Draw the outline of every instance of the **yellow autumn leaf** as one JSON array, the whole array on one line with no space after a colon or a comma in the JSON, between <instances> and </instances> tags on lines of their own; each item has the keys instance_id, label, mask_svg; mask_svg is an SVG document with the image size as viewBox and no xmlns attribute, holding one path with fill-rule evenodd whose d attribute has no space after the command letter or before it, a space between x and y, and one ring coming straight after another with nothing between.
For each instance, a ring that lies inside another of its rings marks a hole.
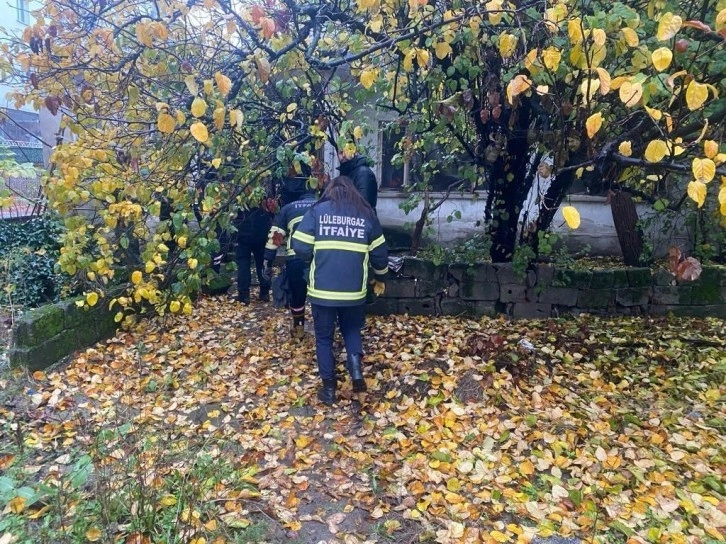
<instances>
[{"instance_id":1,"label":"yellow autumn leaf","mask_svg":"<svg viewBox=\"0 0 726 544\"><path fill-rule=\"evenodd\" d=\"M593 43L599 47L604 46L606 42L607 36L604 30L599 28L597 28L592 30L592 37Z\"/></svg>"},{"instance_id":2,"label":"yellow autumn leaf","mask_svg":"<svg viewBox=\"0 0 726 544\"><path fill-rule=\"evenodd\" d=\"M708 89L707 85L698 83L693 79L688 85L686 92L686 100L688 108L692 111L700 108L705 103L708 98Z\"/></svg>"},{"instance_id":3,"label":"yellow autumn leaf","mask_svg":"<svg viewBox=\"0 0 726 544\"><path fill-rule=\"evenodd\" d=\"M191 108L191 112L194 117L198 118L204 115L208 107L206 101L200 97L196 97L192 103Z\"/></svg>"},{"instance_id":4,"label":"yellow autumn leaf","mask_svg":"<svg viewBox=\"0 0 726 544\"><path fill-rule=\"evenodd\" d=\"M705 140L704 143L704 153L706 157L710 159L714 159L718 153L719 147L718 143L712 140Z\"/></svg>"},{"instance_id":5,"label":"yellow autumn leaf","mask_svg":"<svg viewBox=\"0 0 726 544\"><path fill-rule=\"evenodd\" d=\"M438 59L442 60L450 54L452 53L452 49L449 43L444 41L436 43L434 47L435 54Z\"/></svg>"},{"instance_id":6,"label":"yellow autumn leaf","mask_svg":"<svg viewBox=\"0 0 726 544\"><path fill-rule=\"evenodd\" d=\"M510 541L510 537L507 535L497 530L492 530L489 534L489 536L495 540L497 542L501 543L505 543Z\"/></svg>"},{"instance_id":7,"label":"yellow autumn leaf","mask_svg":"<svg viewBox=\"0 0 726 544\"><path fill-rule=\"evenodd\" d=\"M518 41L518 37L512 34L508 33L502 33L499 37L498 45L500 54L504 58L508 58L512 56L515 52Z\"/></svg>"},{"instance_id":8,"label":"yellow autumn leaf","mask_svg":"<svg viewBox=\"0 0 726 544\"><path fill-rule=\"evenodd\" d=\"M568 21L568 34L570 41L572 45L576 45L580 43L584 40L584 36L582 28L582 22L580 18L576 17Z\"/></svg>"},{"instance_id":9,"label":"yellow autumn leaf","mask_svg":"<svg viewBox=\"0 0 726 544\"><path fill-rule=\"evenodd\" d=\"M356 126L353 130L353 135L356 140L362 139L363 135L363 131L362 127L358 126Z\"/></svg>"},{"instance_id":10,"label":"yellow autumn leaf","mask_svg":"<svg viewBox=\"0 0 726 544\"><path fill-rule=\"evenodd\" d=\"M669 48L665 47L661 47L653 51L651 58L652 63L656 70L660 72L666 69L670 66L673 56L672 52Z\"/></svg>"},{"instance_id":11,"label":"yellow autumn leaf","mask_svg":"<svg viewBox=\"0 0 726 544\"><path fill-rule=\"evenodd\" d=\"M618 151L620 151L618 152L624 156L628 157L632 155L632 146L631 141L624 141L619 144Z\"/></svg>"},{"instance_id":12,"label":"yellow autumn leaf","mask_svg":"<svg viewBox=\"0 0 726 544\"><path fill-rule=\"evenodd\" d=\"M419 67L423 67L427 66L429 61L430 57L428 50L421 48L416 48L416 56Z\"/></svg>"},{"instance_id":13,"label":"yellow autumn leaf","mask_svg":"<svg viewBox=\"0 0 726 544\"><path fill-rule=\"evenodd\" d=\"M199 90L198 84L196 83L196 79L194 75L190 74L185 77L184 81L187 88L192 95L196 95Z\"/></svg>"},{"instance_id":14,"label":"yellow autumn leaf","mask_svg":"<svg viewBox=\"0 0 726 544\"><path fill-rule=\"evenodd\" d=\"M100 540L102 538L103 534L101 530L95 527L94 527L87 530L85 534L86 539L91 542L95 542Z\"/></svg>"},{"instance_id":15,"label":"yellow autumn leaf","mask_svg":"<svg viewBox=\"0 0 726 544\"><path fill-rule=\"evenodd\" d=\"M219 91L223 96L227 96L231 90L232 84L230 78L220 72L216 72L214 77Z\"/></svg>"},{"instance_id":16,"label":"yellow autumn leaf","mask_svg":"<svg viewBox=\"0 0 726 544\"><path fill-rule=\"evenodd\" d=\"M98 293L94 292L90 292L86 294L86 301L89 306L95 306L98 301L99 298Z\"/></svg>"},{"instance_id":17,"label":"yellow autumn leaf","mask_svg":"<svg viewBox=\"0 0 726 544\"><path fill-rule=\"evenodd\" d=\"M168 134L173 132L176 125L175 119L167 113L163 112L158 114L157 121L157 127L160 132Z\"/></svg>"},{"instance_id":18,"label":"yellow autumn leaf","mask_svg":"<svg viewBox=\"0 0 726 544\"><path fill-rule=\"evenodd\" d=\"M204 93L207 95L211 95L213 92L213 80L209 79L205 79L207 80L204 80L203 85Z\"/></svg>"},{"instance_id":19,"label":"yellow autumn leaf","mask_svg":"<svg viewBox=\"0 0 726 544\"><path fill-rule=\"evenodd\" d=\"M513 99L520 94L530 89L532 84L531 80L523 74L518 74L510 81L507 87L507 98L509 103L513 105Z\"/></svg>"},{"instance_id":20,"label":"yellow autumn leaf","mask_svg":"<svg viewBox=\"0 0 726 544\"><path fill-rule=\"evenodd\" d=\"M361 72L359 79L364 88L369 89L371 88L378 78L378 69L374 68L367 68Z\"/></svg>"},{"instance_id":21,"label":"yellow autumn leaf","mask_svg":"<svg viewBox=\"0 0 726 544\"><path fill-rule=\"evenodd\" d=\"M131 282L135 285L139 284L141 282L142 278L142 272L138 270L135 270L131 275Z\"/></svg>"},{"instance_id":22,"label":"yellow autumn leaf","mask_svg":"<svg viewBox=\"0 0 726 544\"><path fill-rule=\"evenodd\" d=\"M639 38L637 34L634 29L628 27L624 27L621 31L624 37L626 44L631 47L637 47L639 43Z\"/></svg>"},{"instance_id":23,"label":"yellow autumn leaf","mask_svg":"<svg viewBox=\"0 0 726 544\"><path fill-rule=\"evenodd\" d=\"M716 170L716 164L710 159L694 158L692 162L692 172L697 181L708 183L714 178Z\"/></svg>"},{"instance_id":24,"label":"yellow autumn leaf","mask_svg":"<svg viewBox=\"0 0 726 544\"><path fill-rule=\"evenodd\" d=\"M172 495L166 495L160 499L159 504L163 507L173 506L177 504L177 500L176 496ZM179 303L177 301L173 301L172 304L176 302L178 308Z\"/></svg>"},{"instance_id":25,"label":"yellow autumn leaf","mask_svg":"<svg viewBox=\"0 0 726 544\"><path fill-rule=\"evenodd\" d=\"M580 215L576 208L572 206L567 206L562 209L562 213L566 223L572 229L577 229L580 225Z\"/></svg>"},{"instance_id":26,"label":"yellow autumn leaf","mask_svg":"<svg viewBox=\"0 0 726 544\"><path fill-rule=\"evenodd\" d=\"M702 207L705 202L707 192L707 188L704 182L698 181L691 181L688 185L687 189L687 193L689 197L697 203L699 208Z\"/></svg>"},{"instance_id":27,"label":"yellow autumn leaf","mask_svg":"<svg viewBox=\"0 0 726 544\"><path fill-rule=\"evenodd\" d=\"M527 459L519 464L519 470L522 475L529 476L535 474L535 465L529 460Z\"/></svg>"},{"instance_id":28,"label":"yellow autumn leaf","mask_svg":"<svg viewBox=\"0 0 726 544\"><path fill-rule=\"evenodd\" d=\"M632 107L638 104L643 94L643 86L639 83L632 83L628 81L624 81L619 88L619 99L628 107Z\"/></svg>"},{"instance_id":29,"label":"yellow autumn leaf","mask_svg":"<svg viewBox=\"0 0 726 544\"><path fill-rule=\"evenodd\" d=\"M500 0L491 0L484 5L486 9L488 18L491 25L497 25L501 22L503 13L497 11L501 11L504 3Z\"/></svg>"},{"instance_id":30,"label":"yellow autumn leaf","mask_svg":"<svg viewBox=\"0 0 726 544\"><path fill-rule=\"evenodd\" d=\"M561 52L556 48L551 46L546 49L543 53L542 57L545 65L549 70L554 71L558 69L561 59Z\"/></svg>"},{"instance_id":31,"label":"yellow autumn leaf","mask_svg":"<svg viewBox=\"0 0 726 544\"><path fill-rule=\"evenodd\" d=\"M153 46L153 39L149 31L148 24L140 22L136 24L135 31L136 37L139 42L145 46L149 48Z\"/></svg>"},{"instance_id":32,"label":"yellow autumn leaf","mask_svg":"<svg viewBox=\"0 0 726 544\"><path fill-rule=\"evenodd\" d=\"M226 111L224 106L220 106L214 109L213 116L213 121L214 125L217 130L221 130L224 126L225 119L226 115Z\"/></svg>"},{"instance_id":33,"label":"yellow autumn leaf","mask_svg":"<svg viewBox=\"0 0 726 544\"><path fill-rule=\"evenodd\" d=\"M185 114L180 110L176 110L175 114L176 122L179 126L181 126L185 124L186 118Z\"/></svg>"},{"instance_id":34,"label":"yellow autumn leaf","mask_svg":"<svg viewBox=\"0 0 726 544\"><path fill-rule=\"evenodd\" d=\"M715 21L716 31L718 32L725 28L726 28L726 8L723 8L717 15Z\"/></svg>"},{"instance_id":35,"label":"yellow autumn leaf","mask_svg":"<svg viewBox=\"0 0 726 544\"><path fill-rule=\"evenodd\" d=\"M600 83L599 88L601 95L606 95L611 88L611 78L609 72L605 69L601 67L597 67L596 71L598 75Z\"/></svg>"},{"instance_id":36,"label":"yellow autumn leaf","mask_svg":"<svg viewBox=\"0 0 726 544\"><path fill-rule=\"evenodd\" d=\"M12 499L8 502L8 506L13 513L18 514L22 513L25 508L26 498L18 496Z\"/></svg>"},{"instance_id":37,"label":"yellow autumn leaf","mask_svg":"<svg viewBox=\"0 0 726 544\"><path fill-rule=\"evenodd\" d=\"M662 16L659 22L656 36L659 41L664 41L669 39L676 35L676 34L680 29L682 25L682 17L669 12Z\"/></svg>"},{"instance_id":38,"label":"yellow autumn leaf","mask_svg":"<svg viewBox=\"0 0 726 544\"><path fill-rule=\"evenodd\" d=\"M591 139L595 136L602 126L603 122L603 117L602 113L598 112L590 116L586 121L586 128L588 137Z\"/></svg>"},{"instance_id":39,"label":"yellow autumn leaf","mask_svg":"<svg viewBox=\"0 0 726 544\"><path fill-rule=\"evenodd\" d=\"M209 136L208 131L205 125L201 122L196 122L190 126L190 131L193 137L198 141L202 143L206 142Z\"/></svg>"},{"instance_id":40,"label":"yellow autumn leaf","mask_svg":"<svg viewBox=\"0 0 726 544\"><path fill-rule=\"evenodd\" d=\"M644 158L649 162L655 163L660 161L669 153L669 149L667 144L665 141L657 139L650 142L646 148L644 155Z\"/></svg>"},{"instance_id":41,"label":"yellow autumn leaf","mask_svg":"<svg viewBox=\"0 0 726 544\"><path fill-rule=\"evenodd\" d=\"M217 157L211 161L211 166L212 164L213 168L217 169L220 167L221 163L221 158Z\"/></svg>"},{"instance_id":42,"label":"yellow autumn leaf","mask_svg":"<svg viewBox=\"0 0 726 544\"><path fill-rule=\"evenodd\" d=\"M188 267L193 270L194 269L198 266L198 260L195 258L189 258L187 262Z\"/></svg>"},{"instance_id":43,"label":"yellow autumn leaf","mask_svg":"<svg viewBox=\"0 0 726 544\"><path fill-rule=\"evenodd\" d=\"M655 108L651 108L647 106L644 106L644 108L651 118L656 121L660 121L662 117L662 112L659 110Z\"/></svg>"},{"instance_id":44,"label":"yellow autumn leaf","mask_svg":"<svg viewBox=\"0 0 726 544\"><path fill-rule=\"evenodd\" d=\"M172 313L177 313L181 309L181 305L179 301L175 300L174 300L169 304L169 308Z\"/></svg>"}]
</instances>

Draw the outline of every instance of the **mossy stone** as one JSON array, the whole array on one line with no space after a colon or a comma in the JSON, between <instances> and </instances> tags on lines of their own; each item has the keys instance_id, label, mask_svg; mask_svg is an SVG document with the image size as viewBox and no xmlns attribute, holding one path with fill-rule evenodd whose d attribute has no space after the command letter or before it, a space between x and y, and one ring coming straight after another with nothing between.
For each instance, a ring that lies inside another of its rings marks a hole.
<instances>
[{"instance_id":1,"label":"mossy stone","mask_svg":"<svg viewBox=\"0 0 726 544\"><path fill-rule=\"evenodd\" d=\"M32 310L25 314L18 322L15 327L13 334L13 342L16 347L31 347L39 344L51 338L62 331L64 327L64 313L59 304L50 304Z\"/></svg>"}]
</instances>

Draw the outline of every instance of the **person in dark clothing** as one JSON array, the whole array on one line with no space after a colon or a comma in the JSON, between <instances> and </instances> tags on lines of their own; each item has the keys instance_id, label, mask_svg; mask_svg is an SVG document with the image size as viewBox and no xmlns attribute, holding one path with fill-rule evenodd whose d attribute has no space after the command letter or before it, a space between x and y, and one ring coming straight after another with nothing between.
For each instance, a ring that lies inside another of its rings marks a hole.
<instances>
[{"instance_id":1,"label":"person in dark clothing","mask_svg":"<svg viewBox=\"0 0 726 544\"><path fill-rule=\"evenodd\" d=\"M372 169L370 168L369 159L365 156L356 154L350 159L346 158L343 153L339 153L339 158L340 162L339 171L341 175L349 178L353 183L355 187L375 212L377 203L377 197L378 187L376 177Z\"/></svg>"},{"instance_id":2,"label":"person in dark clothing","mask_svg":"<svg viewBox=\"0 0 726 544\"><path fill-rule=\"evenodd\" d=\"M265 244L272 220L271 214L259 206L248 210L240 210L235 221L235 226L237 230L237 241L235 255L237 270L238 301L247 305L250 301L251 271L251 256L254 257L256 270L260 285L260 300L269 301L270 282L264 276L264 258Z\"/></svg>"},{"instance_id":3,"label":"person in dark clothing","mask_svg":"<svg viewBox=\"0 0 726 544\"><path fill-rule=\"evenodd\" d=\"M291 335L295 338L301 338L304 334L305 306L307 286L304 274L307 265L297 257L291 247L291 238L305 214L314 204L316 200L316 196L313 190L307 187L305 192L299 200L286 204L277 215L269 233L264 255L265 265L265 274L267 279L271 279L271 266L277 254L278 248L287 240L285 267L290 290L290 302L289 306L292 319Z\"/></svg>"},{"instance_id":4,"label":"person in dark clothing","mask_svg":"<svg viewBox=\"0 0 726 544\"><path fill-rule=\"evenodd\" d=\"M346 367L351 377L354 393L367 390L362 370L362 343L361 332L365 318L365 300L368 286L369 262L372 267L374 290L377 295L385 293L385 276L388 271L388 250L380 224L373 210L358 192L349 178L340 175L327 185L322 199L309 209L292 237L292 247L297 257L310 265L307 294L311 302L315 331L318 368L323 385L317 396L324 404L330 405L336 402L335 361L332 346L337 321L344 340L347 356Z\"/></svg>"}]
</instances>

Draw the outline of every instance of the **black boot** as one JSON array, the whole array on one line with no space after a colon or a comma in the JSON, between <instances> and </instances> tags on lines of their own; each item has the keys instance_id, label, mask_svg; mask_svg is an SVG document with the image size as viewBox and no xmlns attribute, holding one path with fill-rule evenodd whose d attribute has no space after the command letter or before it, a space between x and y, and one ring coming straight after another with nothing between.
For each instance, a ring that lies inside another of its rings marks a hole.
<instances>
[{"instance_id":1,"label":"black boot","mask_svg":"<svg viewBox=\"0 0 726 544\"><path fill-rule=\"evenodd\" d=\"M362 371L362 354L357 353L355 354L349 354L347 357L346 367L351 377L353 385L353 392L359 393L367 390Z\"/></svg>"},{"instance_id":2,"label":"black boot","mask_svg":"<svg viewBox=\"0 0 726 544\"><path fill-rule=\"evenodd\" d=\"M334 404L336 401L336 379L324 379L322 388L318 390L317 396L320 401L329 406Z\"/></svg>"},{"instance_id":3,"label":"black boot","mask_svg":"<svg viewBox=\"0 0 726 544\"><path fill-rule=\"evenodd\" d=\"M304 326L305 320L303 316L293 316L293 321L291 331L291 335L293 339L302 339L305 333L304 330Z\"/></svg>"}]
</instances>

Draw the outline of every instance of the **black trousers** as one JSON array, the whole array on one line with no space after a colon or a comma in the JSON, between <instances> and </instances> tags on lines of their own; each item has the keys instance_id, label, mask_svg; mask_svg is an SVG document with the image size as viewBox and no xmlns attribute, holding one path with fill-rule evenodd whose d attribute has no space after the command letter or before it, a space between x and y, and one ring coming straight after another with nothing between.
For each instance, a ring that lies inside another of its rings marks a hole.
<instances>
[{"instance_id":1,"label":"black trousers","mask_svg":"<svg viewBox=\"0 0 726 544\"><path fill-rule=\"evenodd\" d=\"M290 291L290 308L292 316L303 316L307 293L307 282L304 273L307 268L306 264L300 259L294 257L292 258L287 258L285 265Z\"/></svg>"},{"instance_id":2,"label":"black trousers","mask_svg":"<svg viewBox=\"0 0 726 544\"><path fill-rule=\"evenodd\" d=\"M260 296L264 296L268 295L271 284L263 279L263 260L265 248L265 241L253 242L242 240L237 243L235 254L235 258L237 266L238 300L249 300L250 295L251 277L251 261L254 256L256 272L260 283Z\"/></svg>"}]
</instances>

